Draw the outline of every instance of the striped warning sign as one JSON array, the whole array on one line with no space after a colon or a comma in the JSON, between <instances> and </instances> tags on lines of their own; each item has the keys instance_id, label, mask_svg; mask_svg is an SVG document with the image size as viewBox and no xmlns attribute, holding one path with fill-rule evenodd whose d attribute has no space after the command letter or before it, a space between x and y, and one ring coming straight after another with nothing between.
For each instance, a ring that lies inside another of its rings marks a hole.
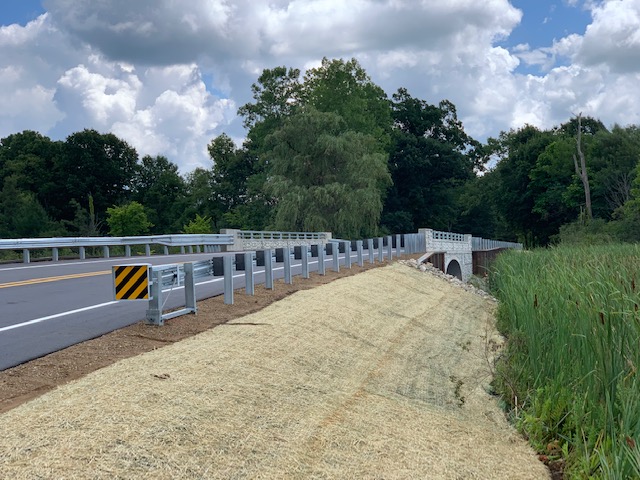
<instances>
[{"instance_id":1,"label":"striped warning sign","mask_svg":"<svg viewBox=\"0 0 640 480\"><path fill-rule=\"evenodd\" d=\"M148 273L150 265L146 264L138 265L113 266L114 294L115 300L140 300L149 298L149 277Z\"/></svg>"}]
</instances>

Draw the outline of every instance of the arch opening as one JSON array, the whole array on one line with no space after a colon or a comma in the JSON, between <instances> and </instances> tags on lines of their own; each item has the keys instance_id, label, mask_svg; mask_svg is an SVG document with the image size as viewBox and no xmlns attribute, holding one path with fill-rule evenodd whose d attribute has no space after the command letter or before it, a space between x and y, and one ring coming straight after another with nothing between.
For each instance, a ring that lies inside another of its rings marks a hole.
<instances>
[{"instance_id":1,"label":"arch opening","mask_svg":"<svg viewBox=\"0 0 640 480\"><path fill-rule=\"evenodd\" d=\"M456 260L451 260L447 266L446 273L455 277L459 279L460 280L462 280L462 272L461 267L458 261Z\"/></svg>"}]
</instances>

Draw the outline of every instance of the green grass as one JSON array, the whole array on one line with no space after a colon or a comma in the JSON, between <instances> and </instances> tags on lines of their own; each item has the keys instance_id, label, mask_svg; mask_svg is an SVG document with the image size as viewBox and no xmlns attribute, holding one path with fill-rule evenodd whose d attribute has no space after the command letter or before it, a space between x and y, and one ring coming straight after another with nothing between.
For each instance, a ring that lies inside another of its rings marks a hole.
<instances>
[{"instance_id":1,"label":"green grass","mask_svg":"<svg viewBox=\"0 0 640 480\"><path fill-rule=\"evenodd\" d=\"M496 386L510 406L514 421L541 453L567 457L567 478L640 478L640 382L638 378L640 363L640 245L607 245L587 247L564 247L526 252L508 252L498 257L490 280L495 294L499 299L498 326L508 339L508 345L497 366Z\"/></svg>"}]
</instances>

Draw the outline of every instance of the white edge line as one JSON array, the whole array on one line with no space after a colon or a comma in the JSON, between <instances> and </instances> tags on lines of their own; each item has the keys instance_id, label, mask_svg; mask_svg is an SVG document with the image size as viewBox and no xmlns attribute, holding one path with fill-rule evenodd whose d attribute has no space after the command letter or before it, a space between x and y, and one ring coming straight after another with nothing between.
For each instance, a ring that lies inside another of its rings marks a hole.
<instances>
[{"instance_id":1,"label":"white edge line","mask_svg":"<svg viewBox=\"0 0 640 480\"><path fill-rule=\"evenodd\" d=\"M113 301L105 303L82 308L45 317L43 317L25 322L4 327L0 327L0 332L6 331L30 325L39 323L64 316L82 312L111 305L117 303L116 301Z\"/></svg>"}]
</instances>

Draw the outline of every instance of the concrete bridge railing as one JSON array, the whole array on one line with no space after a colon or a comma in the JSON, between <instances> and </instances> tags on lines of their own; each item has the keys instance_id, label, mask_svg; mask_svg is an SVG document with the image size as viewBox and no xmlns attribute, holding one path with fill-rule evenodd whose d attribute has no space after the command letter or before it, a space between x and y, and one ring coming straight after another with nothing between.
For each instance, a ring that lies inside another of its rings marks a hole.
<instances>
[{"instance_id":1,"label":"concrete bridge railing","mask_svg":"<svg viewBox=\"0 0 640 480\"><path fill-rule=\"evenodd\" d=\"M263 231L250 231L231 229L222 229L221 234L227 235L233 238L233 243L226 245L226 251L234 251L257 250L292 247L299 246L324 245L332 240L332 232L285 232Z\"/></svg>"}]
</instances>

